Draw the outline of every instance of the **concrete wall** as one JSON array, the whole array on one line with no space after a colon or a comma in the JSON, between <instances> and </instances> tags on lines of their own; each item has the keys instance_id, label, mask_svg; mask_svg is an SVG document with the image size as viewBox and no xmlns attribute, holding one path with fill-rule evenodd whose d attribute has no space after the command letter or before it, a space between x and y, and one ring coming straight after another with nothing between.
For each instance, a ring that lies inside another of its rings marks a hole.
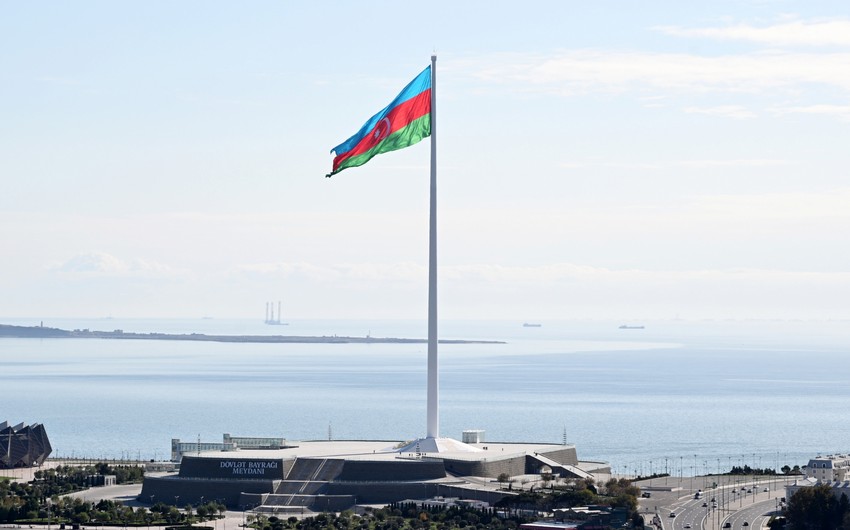
<instances>
[{"instance_id":1,"label":"concrete wall","mask_svg":"<svg viewBox=\"0 0 850 530\"><path fill-rule=\"evenodd\" d=\"M524 454L521 456L513 457L489 461L476 461L443 459L446 471L454 475L486 477L495 478L504 473L512 476L526 474L526 458Z\"/></svg>"},{"instance_id":2,"label":"concrete wall","mask_svg":"<svg viewBox=\"0 0 850 530\"><path fill-rule=\"evenodd\" d=\"M478 500L494 504L503 498L515 494L507 492L493 491L485 491L474 489L467 489L460 486L436 483L402 483L398 482L347 483L328 483L327 494L332 495L348 495L359 504L375 504L395 502L410 499L426 499L439 496Z\"/></svg>"},{"instance_id":3,"label":"concrete wall","mask_svg":"<svg viewBox=\"0 0 850 530\"><path fill-rule=\"evenodd\" d=\"M473 489L469 489L459 486L437 484L437 495L445 497L456 497L462 499L483 501L492 505L498 502L505 497L516 496L516 494L511 492L495 491L485 491Z\"/></svg>"},{"instance_id":4,"label":"concrete wall","mask_svg":"<svg viewBox=\"0 0 850 530\"><path fill-rule=\"evenodd\" d=\"M339 481L371 481L375 482L400 481L427 480L446 477L445 469L441 461L416 460L370 461L351 460L345 462L342 471L338 477Z\"/></svg>"},{"instance_id":5,"label":"concrete wall","mask_svg":"<svg viewBox=\"0 0 850 530\"><path fill-rule=\"evenodd\" d=\"M262 495L246 494L241 497L239 505L250 507L262 502L264 505L260 513L267 515L276 514L280 517L285 517L289 514L296 514L300 512L302 507L314 512L331 511L338 512L352 507L355 503L354 497L349 495Z\"/></svg>"},{"instance_id":6,"label":"concrete wall","mask_svg":"<svg viewBox=\"0 0 850 530\"><path fill-rule=\"evenodd\" d=\"M179 506L198 503L203 495L205 501L220 500L230 508L237 508L241 492L260 493L270 493L274 491L280 481L268 480L239 480L207 479L185 479L178 477L145 477L141 493L138 497L139 502L150 503L153 494L153 502L164 502L168 504L175 504L175 496L179 496L176 502Z\"/></svg>"},{"instance_id":7,"label":"concrete wall","mask_svg":"<svg viewBox=\"0 0 850 530\"><path fill-rule=\"evenodd\" d=\"M575 446L561 446L557 449L554 449L550 451L539 451L539 454L543 455L559 463L572 465L576 466L578 464L578 460Z\"/></svg>"},{"instance_id":8,"label":"concrete wall","mask_svg":"<svg viewBox=\"0 0 850 530\"><path fill-rule=\"evenodd\" d=\"M586 472L593 474L609 474L613 473L609 464L600 462L596 463L595 467L590 465L586 462L585 462L582 467Z\"/></svg>"},{"instance_id":9,"label":"concrete wall","mask_svg":"<svg viewBox=\"0 0 850 530\"><path fill-rule=\"evenodd\" d=\"M327 495L348 495L356 499L357 504L381 504L408 499L425 499L437 495L437 484L433 483L399 482L379 482L357 483L336 482L327 484Z\"/></svg>"}]
</instances>

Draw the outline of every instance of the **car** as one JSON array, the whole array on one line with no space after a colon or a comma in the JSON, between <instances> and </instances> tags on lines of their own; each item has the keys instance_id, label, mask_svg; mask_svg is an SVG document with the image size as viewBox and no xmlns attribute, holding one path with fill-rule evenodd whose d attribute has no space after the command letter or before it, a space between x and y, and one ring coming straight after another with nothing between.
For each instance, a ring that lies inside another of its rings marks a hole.
<instances>
[{"instance_id":1,"label":"car","mask_svg":"<svg viewBox=\"0 0 850 530\"><path fill-rule=\"evenodd\" d=\"M753 493L752 489L748 489L750 490L747 490L748 495L749 494Z\"/></svg>"},{"instance_id":2,"label":"car","mask_svg":"<svg viewBox=\"0 0 850 530\"><path fill-rule=\"evenodd\" d=\"M723 527L726 528L731 528L731 522L727 521L727 523L726 521Z\"/></svg>"},{"instance_id":3,"label":"car","mask_svg":"<svg viewBox=\"0 0 850 530\"><path fill-rule=\"evenodd\" d=\"M745 527L749 526L749 523L746 521L745 520L742 524L743 527Z\"/></svg>"},{"instance_id":4,"label":"car","mask_svg":"<svg viewBox=\"0 0 850 530\"><path fill-rule=\"evenodd\" d=\"M689 529L691 528L691 524L690 523L686 523L684 526L685 529Z\"/></svg>"},{"instance_id":5,"label":"car","mask_svg":"<svg viewBox=\"0 0 850 530\"><path fill-rule=\"evenodd\" d=\"M763 492L769 492L769 488L768 487L764 487L766 488L763 488Z\"/></svg>"},{"instance_id":6,"label":"car","mask_svg":"<svg viewBox=\"0 0 850 530\"><path fill-rule=\"evenodd\" d=\"M669 515L670 518L672 518L676 517L676 513L673 511L671 511Z\"/></svg>"},{"instance_id":7,"label":"car","mask_svg":"<svg viewBox=\"0 0 850 530\"><path fill-rule=\"evenodd\" d=\"M716 498L713 497L709 500L713 503L716 502Z\"/></svg>"},{"instance_id":8,"label":"car","mask_svg":"<svg viewBox=\"0 0 850 530\"><path fill-rule=\"evenodd\" d=\"M703 502L702 505L702 507L706 507L708 506L707 502Z\"/></svg>"}]
</instances>

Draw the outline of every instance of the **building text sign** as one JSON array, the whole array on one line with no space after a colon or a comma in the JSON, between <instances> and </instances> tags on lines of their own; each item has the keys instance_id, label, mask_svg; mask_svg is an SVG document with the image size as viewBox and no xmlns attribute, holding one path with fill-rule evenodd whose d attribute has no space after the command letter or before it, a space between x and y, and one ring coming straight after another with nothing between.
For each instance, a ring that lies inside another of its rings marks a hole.
<instances>
[{"instance_id":1,"label":"building text sign","mask_svg":"<svg viewBox=\"0 0 850 530\"><path fill-rule=\"evenodd\" d=\"M229 457L217 458L184 456L181 462L179 475L184 478L205 478L210 479L214 478L244 480L278 480L283 479L283 475L286 470L283 459L227 458Z\"/></svg>"},{"instance_id":2,"label":"building text sign","mask_svg":"<svg viewBox=\"0 0 850 530\"><path fill-rule=\"evenodd\" d=\"M220 468L224 474L230 474L236 476L251 476L264 477L268 469L271 475L279 475L278 471L280 462L272 460L223 460L219 462Z\"/></svg>"}]
</instances>

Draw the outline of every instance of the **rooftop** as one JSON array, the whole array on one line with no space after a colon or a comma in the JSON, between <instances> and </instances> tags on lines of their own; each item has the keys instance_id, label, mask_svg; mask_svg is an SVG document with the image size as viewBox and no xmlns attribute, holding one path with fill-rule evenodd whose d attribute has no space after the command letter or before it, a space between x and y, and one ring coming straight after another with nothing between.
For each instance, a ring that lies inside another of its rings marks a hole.
<instances>
[{"instance_id":1,"label":"rooftop","mask_svg":"<svg viewBox=\"0 0 850 530\"><path fill-rule=\"evenodd\" d=\"M467 444L479 450L474 452L466 451L442 451L438 453L399 453L397 448L409 443L405 441L381 440L374 441L362 440L319 440L317 441L289 441L292 447L277 449L240 449L235 452L228 452L227 456L233 458L262 459L287 459L299 457L343 458L349 460L391 460L399 458L446 458L460 460L492 460L538 452L546 452L564 448L575 448L571 445L536 443L498 443L488 442L473 444ZM224 454L220 451L201 451L199 455L191 455L209 458L221 458Z\"/></svg>"}]
</instances>

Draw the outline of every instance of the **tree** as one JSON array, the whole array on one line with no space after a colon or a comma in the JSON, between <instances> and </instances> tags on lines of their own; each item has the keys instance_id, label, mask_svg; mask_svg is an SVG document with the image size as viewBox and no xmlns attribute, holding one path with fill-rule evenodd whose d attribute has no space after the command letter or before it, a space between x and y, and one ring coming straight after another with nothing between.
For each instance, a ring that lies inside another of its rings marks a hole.
<instances>
[{"instance_id":1,"label":"tree","mask_svg":"<svg viewBox=\"0 0 850 530\"><path fill-rule=\"evenodd\" d=\"M787 522L796 530L834 530L840 528L849 509L847 501L842 504L834 495L831 487L827 485L820 485L801 488L789 499L786 514Z\"/></svg>"}]
</instances>

